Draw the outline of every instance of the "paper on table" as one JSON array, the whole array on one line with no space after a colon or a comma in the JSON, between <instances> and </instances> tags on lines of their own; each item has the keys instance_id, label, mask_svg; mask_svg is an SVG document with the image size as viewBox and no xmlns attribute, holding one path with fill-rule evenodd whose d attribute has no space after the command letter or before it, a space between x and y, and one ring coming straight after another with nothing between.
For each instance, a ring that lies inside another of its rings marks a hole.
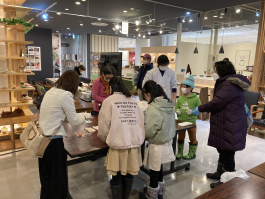
<instances>
[{"instance_id":1,"label":"paper on table","mask_svg":"<svg viewBox=\"0 0 265 199\"><path fill-rule=\"evenodd\" d=\"M184 122L177 124L182 127L188 126L194 124L190 122Z\"/></svg>"},{"instance_id":2,"label":"paper on table","mask_svg":"<svg viewBox=\"0 0 265 199\"><path fill-rule=\"evenodd\" d=\"M95 129L91 128L86 128L84 129L90 133L92 133L96 131Z\"/></svg>"},{"instance_id":3,"label":"paper on table","mask_svg":"<svg viewBox=\"0 0 265 199\"><path fill-rule=\"evenodd\" d=\"M97 130L98 130L98 126L93 126L92 128L96 129Z\"/></svg>"}]
</instances>

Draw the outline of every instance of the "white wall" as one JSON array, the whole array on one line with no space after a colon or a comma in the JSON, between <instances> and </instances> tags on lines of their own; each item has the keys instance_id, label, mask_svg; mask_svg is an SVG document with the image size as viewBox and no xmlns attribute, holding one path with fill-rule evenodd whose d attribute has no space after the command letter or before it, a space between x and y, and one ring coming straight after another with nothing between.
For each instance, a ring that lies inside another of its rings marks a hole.
<instances>
[{"instance_id":1,"label":"white wall","mask_svg":"<svg viewBox=\"0 0 265 199\"><path fill-rule=\"evenodd\" d=\"M197 44L198 52L200 53L196 54L193 53L196 46L196 44L194 43L181 42L179 48L178 65L177 74L181 74L181 69L187 69L187 65L189 64L193 75L200 75L204 74L205 69L206 71L208 60L208 53L209 45L207 44Z\"/></svg>"},{"instance_id":2,"label":"white wall","mask_svg":"<svg viewBox=\"0 0 265 199\"><path fill-rule=\"evenodd\" d=\"M150 47L155 46L163 46L163 35L159 35L157 36L151 36L150 39Z\"/></svg>"},{"instance_id":3,"label":"white wall","mask_svg":"<svg viewBox=\"0 0 265 199\"><path fill-rule=\"evenodd\" d=\"M166 34L168 35L163 35L163 46L176 46L176 44L177 34Z\"/></svg>"},{"instance_id":4,"label":"white wall","mask_svg":"<svg viewBox=\"0 0 265 199\"><path fill-rule=\"evenodd\" d=\"M192 71L192 74L197 75L204 75L204 71L208 70L207 69L208 57L209 48L209 44L199 44L197 45L199 53L195 54L193 53L196 45L195 43L181 42L180 45L179 49L178 64L177 74L181 74L181 70L182 68L186 70L189 63ZM256 48L256 43L246 43L244 44L230 44L224 45L224 49L225 53L223 54L217 54L218 56L218 60L216 61L220 61L224 59L222 58L229 58L234 64L235 62L235 58L237 49L238 50L251 50L249 66L254 65L255 56ZM235 68L238 70L245 70L246 68L244 67L242 68ZM217 47L219 53L219 50L221 46Z\"/></svg>"},{"instance_id":5,"label":"white wall","mask_svg":"<svg viewBox=\"0 0 265 199\"><path fill-rule=\"evenodd\" d=\"M224 45L224 54L218 54L218 60L220 61L224 59L222 58L229 58L229 60L235 64L235 58L237 49L238 50L251 50L250 57L249 66L253 66L254 65L256 49L256 43L247 43L243 44L232 44ZM240 70L246 70L245 66L240 68L238 67L235 69ZM218 51L220 48L219 46Z\"/></svg>"},{"instance_id":6,"label":"white wall","mask_svg":"<svg viewBox=\"0 0 265 199\"><path fill-rule=\"evenodd\" d=\"M136 39L135 55L135 66L142 66L140 65L141 63L141 48L144 47L149 47L149 42L148 40L150 39Z\"/></svg>"},{"instance_id":7,"label":"white wall","mask_svg":"<svg viewBox=\"0 0 265 199\"><path fill-rule=\"evenodd\" d=\"M123 50L119 50L119 52L122 52L122 65L124 68L125 65L129 65L129 51Z\"/></svg>"}]
</instances>

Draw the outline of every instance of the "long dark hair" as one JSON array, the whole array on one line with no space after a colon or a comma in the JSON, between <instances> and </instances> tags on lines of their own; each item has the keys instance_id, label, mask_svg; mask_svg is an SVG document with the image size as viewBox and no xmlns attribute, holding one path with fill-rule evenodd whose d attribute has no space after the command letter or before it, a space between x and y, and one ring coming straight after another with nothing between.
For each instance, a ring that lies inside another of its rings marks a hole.
<instances>
[{"instance_id":1,"label":"long dark hair","mask_svg":"<svg viewBox=\"0 0 265 199\"><path fill-rule=\"evenodd\" d=\"M232 62L228 61L218 61L220 62L216 62L214 68L216 68L217 73L220 77L224 77L228 75L236 74L236 71L234 65L233 66Z\"/></svg>"},{"instance_id":2,"label":"long dark hair","mask_svg":"<svg viewBox=\"0 0 265 199\"><path fill-rule=\"evenodd\" d=\"M70 92L74 95L75 95L78 89L78 86L80 81L79 77L76 72L75 72L72 70L68 70L64 72L58 80L54 83L54 87L58 88L63 89Z\"/></svg>"},{"instance_id":3,"label":"long dark hair","mask_svg":"<svg viewBox=\"0 0 265 199\"><path fill-rule=\"evenodd\" d=\"M116 76L115 76L111 78L109 84L110 87L111 85L111 90L112 90L111 94L112 96L114 92L119 92L126 96L127 97L131 97L132 95L130 91L128 91L124 84L122 79L120 77Z\"/></svg>"},{"instance_id":4,"label":"long dark hair","mask_svg":"<svg viewBox=\"0 0 265 199\"><path fill-rule=\"evenodd\" d=\"M111 74L115 76L115 69L112 65L108 65L103 68L103 72L102 72L104 75Z\"/></svg>"},{"instance_id":5,"label":"long dark hair","mask_svg":"<svg viewBox=\"0 0 265 199\"><path fill-rule=\"evenodd\" d=\"M86 69L84 65L78 65L80 66L75 66L74 68L75 70L80 69L84 71L86 71Z\"/></svg>"},{"instance_id":6,"label":"long dark hair","mask_svg":"<svg viewBox=\"0 0 265 199\"><path fill-rule=\"evenodd\" d=\"M153 101L156 97L160 97L162 96L169 101L170 101L167 96L162 87L158 84L152 80L150 80L146 82L142 90L143 98L145 98L144 95L145 94L149 93L151 95L151 99L149 103L149 104L153 102Z\"/></svg>"}]
</instances>

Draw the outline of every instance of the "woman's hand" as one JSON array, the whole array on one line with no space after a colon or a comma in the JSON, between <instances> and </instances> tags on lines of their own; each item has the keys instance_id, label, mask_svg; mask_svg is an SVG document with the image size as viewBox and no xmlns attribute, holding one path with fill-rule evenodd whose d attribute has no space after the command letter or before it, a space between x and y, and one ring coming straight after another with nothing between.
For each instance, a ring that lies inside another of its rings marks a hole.
<instances>
[{"instance_id":1,"label":"woman's hand","mask_svg":"<svg viewBox=\"0 0 265 199\"><path fill-rule=\"evenodd\" d=\"M194 115L196 116L200 115L200 110L199 112L198 107L197 107L193 109L195 110L190 113Z\"/></svg>"}]
</instances>

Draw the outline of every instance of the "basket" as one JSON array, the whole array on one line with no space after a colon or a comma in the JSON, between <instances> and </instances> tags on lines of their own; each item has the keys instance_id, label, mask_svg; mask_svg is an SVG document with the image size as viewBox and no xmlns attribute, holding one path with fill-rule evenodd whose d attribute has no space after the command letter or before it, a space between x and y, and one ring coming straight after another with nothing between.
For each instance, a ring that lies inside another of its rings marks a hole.
<instances>
[{"instance_id":1,"label":"basket","mask_svg":"<svg viewBox=\"0 0 265 199\"><path fill-rule=\"evenodd\" d=\"M22 104L23 103L26 103L30 100L28 99L21 99Z\"/></svg>"}]
</instances>

